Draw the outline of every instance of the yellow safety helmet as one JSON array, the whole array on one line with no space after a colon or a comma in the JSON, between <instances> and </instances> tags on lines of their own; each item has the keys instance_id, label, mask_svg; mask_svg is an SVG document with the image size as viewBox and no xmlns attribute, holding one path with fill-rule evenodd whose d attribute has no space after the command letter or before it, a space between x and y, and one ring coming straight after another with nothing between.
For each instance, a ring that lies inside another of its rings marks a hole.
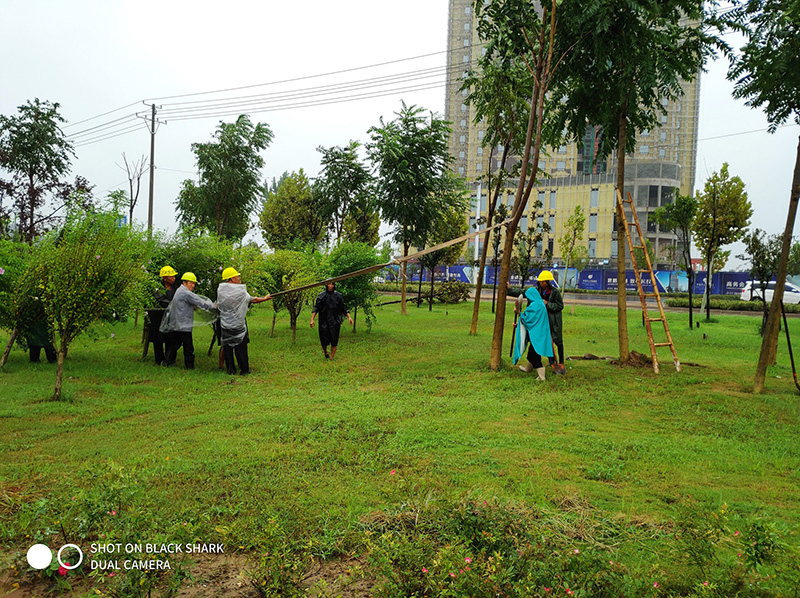
<instances>
[{"instance_id":1,"label":"yellow safety helmet","mask_svg":"<svg viewBox=\"0 0 800 598\"><path fill-rule=\"evenodd\" d=\"M185 272L180 280L185 281L191 281L196 283L197 279L194 273L190 272Z\"/></svg>"},{"instance_id":2,"label":"yellow safety helmet","mask_svg":"<svg viewBox=\"0 0 800 598\"><path fill-rule=\"evenodd\" d=\"M222 280L224 281L240 275L241 274L232 267L228 267L223 270L222 275Z\"/></svg>"},{"instance_id":3,"label":"yellow safety helmet","mask_svg":"<svg viewBox=\"0 0 800 598\"><path fill-rule=\"evenodd\" d=\"M171 276L177 276L178 273L171 266L167 265L167 266L162 267L159 273L160 278Z\"/></svg>"},{"instance_id":4,"label":"yellow safety helmet","mask_svg":"<svg viewBox=\"0 0 800 598\"><path fill-rule=\"evenodd\" d=\"M554 279L552 272L547 270L543 270L539 275L537 279L539 281L553 281Z\"/></svg>"}]
</instances>

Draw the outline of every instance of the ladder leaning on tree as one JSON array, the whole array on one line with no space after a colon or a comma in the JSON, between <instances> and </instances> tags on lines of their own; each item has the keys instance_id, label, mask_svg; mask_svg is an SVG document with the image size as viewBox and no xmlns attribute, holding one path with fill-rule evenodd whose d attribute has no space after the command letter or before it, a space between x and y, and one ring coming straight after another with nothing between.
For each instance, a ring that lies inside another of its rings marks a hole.
<instances>
[{"instance_id":1,"label":"ladder leaning on tree","mask_svg":"<svg viewBox=\"0 0 800 598\"><path fill-rule=\"evenodd\" d=\"M645 247L645 241L633 201L630 192L627 193L627 199L623 199L618 189L616 193L625 230L634 274L636 281L649 343L654 372L659 374L659 367L656 349L660 347L669 347L671 351L676 370L680 372L680 364L670 332L657 284L653 271L649 255ZM653 337L652 322L661 322L665 333L666 342L655 342ZM659 312L659 317L653 318L649 316L646 300L649 296L655 298ZM649 274L653 291L652 293L645 293L640 276L645 272ZM640 269L637 263L634 250L641 249L644 256L646 268ZM634 245L630 228L635 226L639 245ZM633 222L629 222L625 213L625 203L629 204ZM625 282L618 281L618 285Z\"/></svg>"}]
</instances>

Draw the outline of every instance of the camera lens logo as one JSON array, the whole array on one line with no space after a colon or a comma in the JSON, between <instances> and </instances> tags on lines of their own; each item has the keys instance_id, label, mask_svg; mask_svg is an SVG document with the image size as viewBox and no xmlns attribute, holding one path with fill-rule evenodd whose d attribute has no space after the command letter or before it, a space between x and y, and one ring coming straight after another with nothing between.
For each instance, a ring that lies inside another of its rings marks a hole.
<instances>
[{"instance_id":1,"label":"camera lens logo","mask_svg":"<svg viewBox=\"0 0 800 598\"><path fill-rule=\"evenodd\" d=\"M58 551L56 558L60 566L67 570L73 570L80 566L84 557L82 550L76 544L64 544ZM28 549L27 556L28 563L31 567L38 570L45 569L51 564L53 557L52 552L48 546L44 544L35 544ZM67 565L62 560L62 554L64 550L71 548L78 553L79 557L77 563L73 565Z\"/></svg>"},{"instance_id":2,"label":"camera lens logo","mask_svg":"<svg viewBox=\"0 0 800 598\"><path fill-rule=\"evenodd\" d=\"M28 549L27 556L27 561L32 568L41 570L47 568L52 561L52 553L48 546L41 544L35 544Z\"/></svg>"}]
</instances>

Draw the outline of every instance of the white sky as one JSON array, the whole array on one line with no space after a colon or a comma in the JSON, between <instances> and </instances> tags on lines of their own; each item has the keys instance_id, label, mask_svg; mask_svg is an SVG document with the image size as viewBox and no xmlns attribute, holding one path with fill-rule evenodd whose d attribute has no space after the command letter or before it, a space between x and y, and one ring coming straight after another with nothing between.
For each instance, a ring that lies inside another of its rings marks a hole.
<instances>
[{"instance_id":1,"label":"white sky","mask_svg":"<svg viewBox=\"0 0 800 598\"><path fill-rule=\"evenodd\" d=\"M437 53L431 57L302 81L242 90L227 96L285 91L381 76L444 65L447 40L447 0L406 0L402 2L363 0L290 2L234 0L222 3L203 0L3 0L0 14L5 25L0 41L0 55L4 56L0 93L0 113L10 115L27 100L35 97L61 103L61 114L72 124L65 131L70 134L147 108L140 101L153 99L158 104L211 99L217 96L162 99L171 96L282 81ZM702 81L696 189L727 160L731 173L744 179L754 210L753 225L776 234L784 227L800 127L793 125L767 135L764 115L730 98L732 85L725 80L726 62L711 63ZM320 166L317 146L345 145L350 139L367 141L367 129L399 109L401 100L444 113L444 87L322 106L250 114L255 122L267 122L276 136L265 154L265 178L302 168L312 177ZM169 120L156 134L155 228L175 230L174 203L182 180L194 177L195 167L190 143L208 141L220 118L230 122L235 116L178 121ZM118 167L124 151L130 159L149 154L149 135L143 123L129 134L79 147L72 172L89 178L97 196L128 185L125 172ZM147 174L134 218L147 222ZM136 102L139 103L85 124L78 122ZM715 138L755 130L762 132Z\"/></svg>"}]
</instances>

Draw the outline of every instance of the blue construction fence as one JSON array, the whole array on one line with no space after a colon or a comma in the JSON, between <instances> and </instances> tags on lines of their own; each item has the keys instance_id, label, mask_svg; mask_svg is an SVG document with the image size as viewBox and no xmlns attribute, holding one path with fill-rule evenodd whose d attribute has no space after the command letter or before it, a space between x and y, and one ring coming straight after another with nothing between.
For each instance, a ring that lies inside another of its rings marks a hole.
<instances>
[{"instance_id":1,"label":"blue construction fence","mask_svg":"<svg viewBox=\"0 0 800 598\"><path fill-rule=\"evenodd\" d=\"M569 268L566 273L568 287L589 290L616 290L618 286L618 277L616 269L585 269L579 272L573 268ZM723 272L713 274L711 293L719 295L738 295L751 276L748 272ZM659 292L663 293L676 292L688 292L688 278L685 271L659 271L654 272ZM478 269L465 265L436 267L435 281L456 280L467 283L473 283L473 273ZM697 272L695 278L693 293L700 294L705 292L707 272ZM380 277L387 281L399 280L399 265L381 270ZM637 291L635 275L633 270L626 270L625 286L627 290ZM495 268L487 267L484 271L484 284L495 285ZM409 264L408 277L411 282L419 282L420 271L418 266ZM560 287L566 271L562 267L551 270ZM648 274L642 274L642 284L645 291L652 291L652 282ZM512 274L509 279L513 286L524 286L518 275ZM424 269L421 280L430 282L430 272ZM538 273L538 269L524 282L525 286L530 284Z\"/></svg>"}]
</instances>

